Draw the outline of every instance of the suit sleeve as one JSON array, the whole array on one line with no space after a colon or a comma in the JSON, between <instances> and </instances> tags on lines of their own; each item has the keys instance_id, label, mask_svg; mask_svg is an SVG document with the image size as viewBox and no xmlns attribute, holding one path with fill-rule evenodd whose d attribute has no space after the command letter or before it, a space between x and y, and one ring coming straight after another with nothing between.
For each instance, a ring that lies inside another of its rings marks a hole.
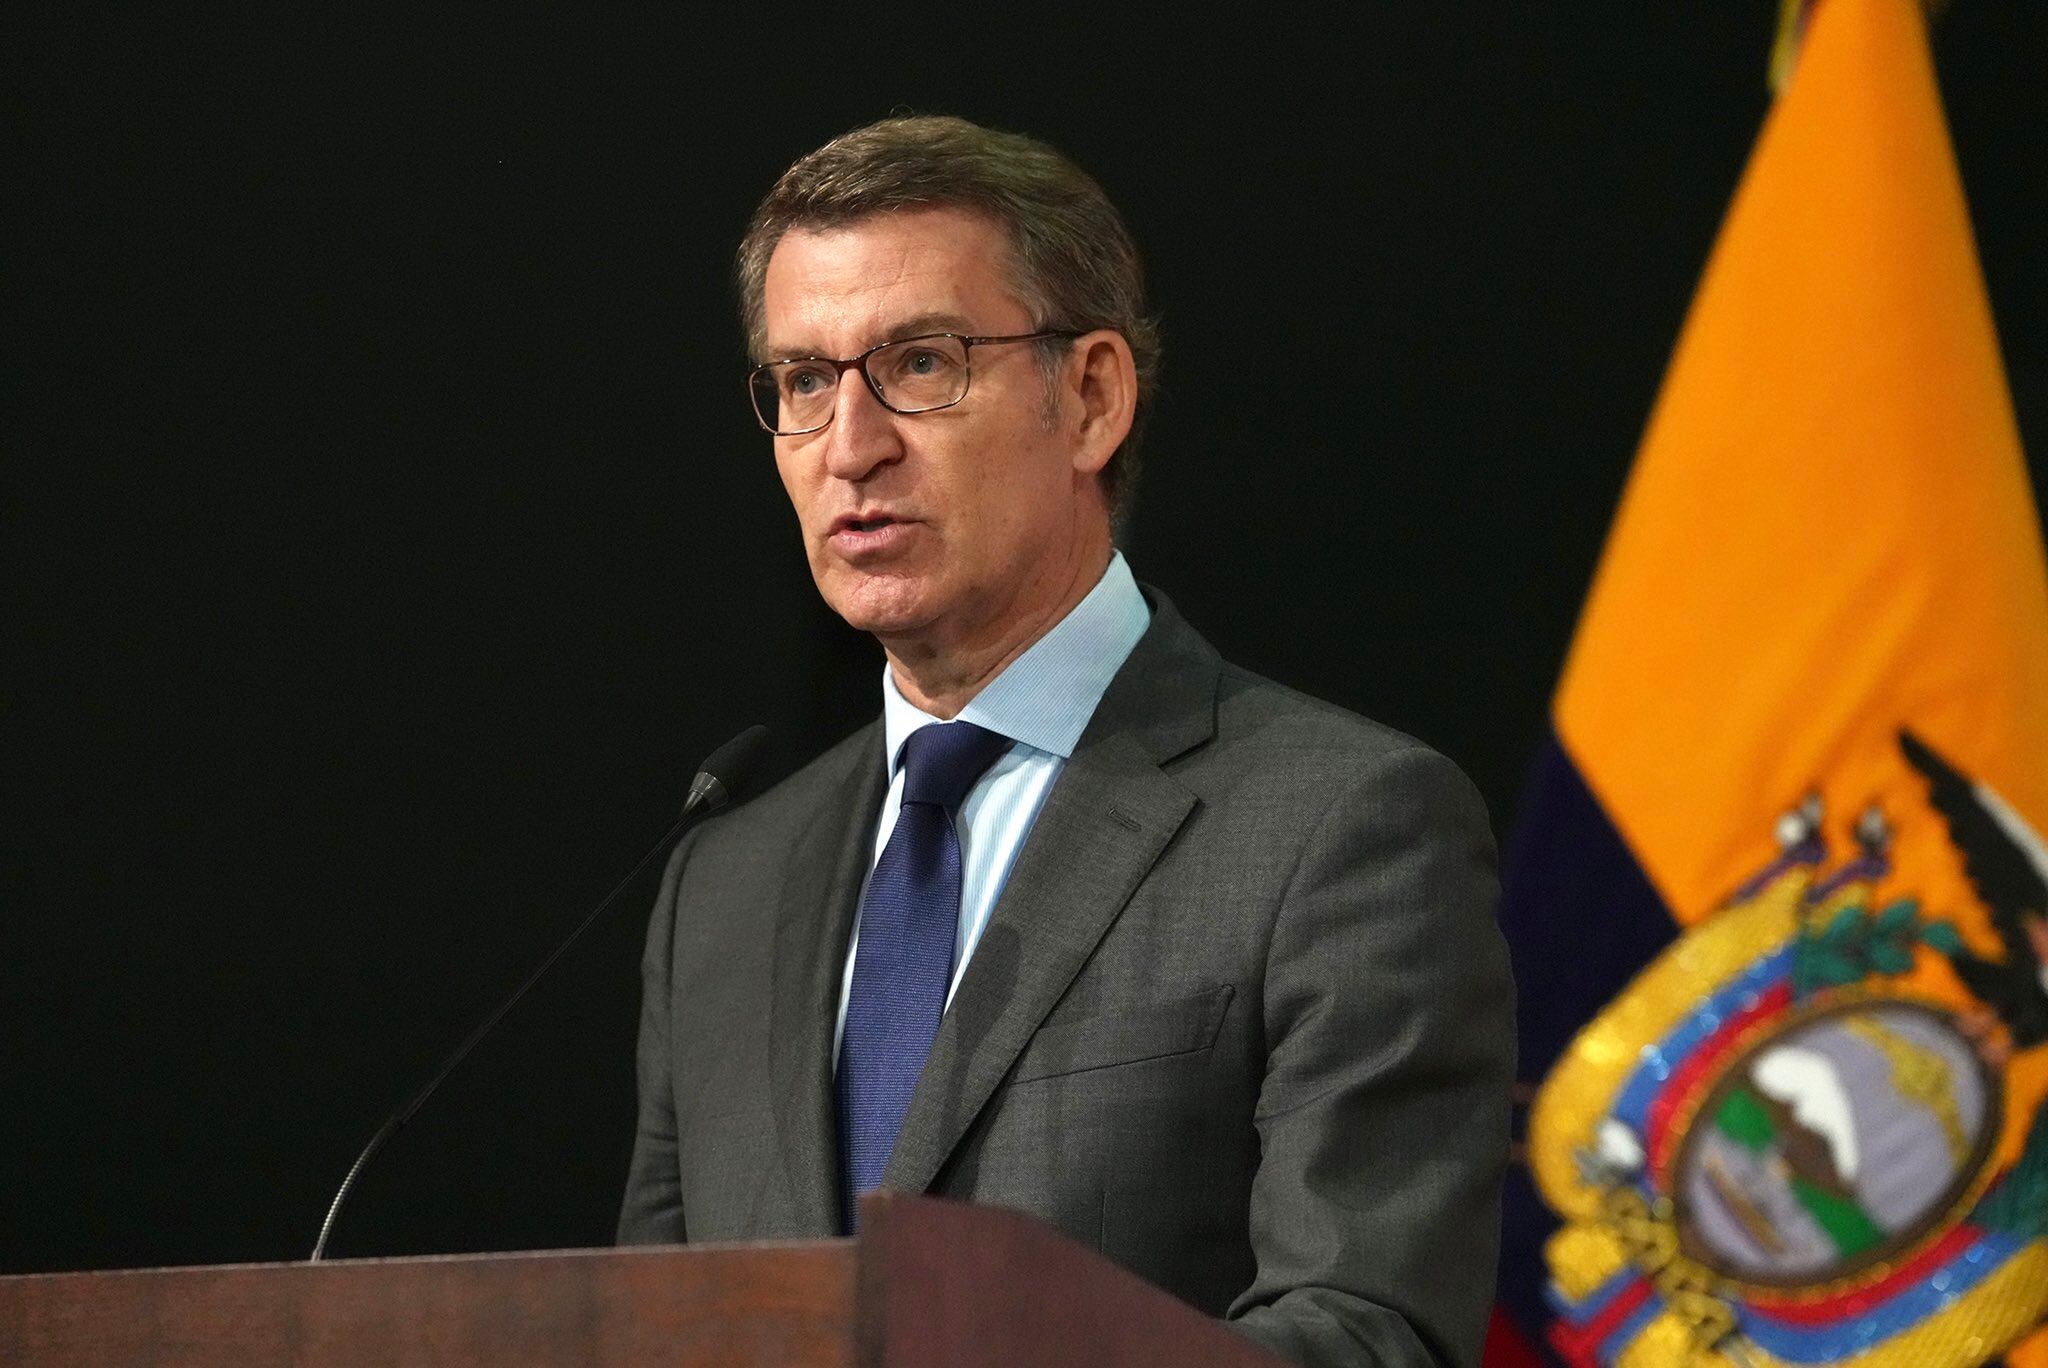
<instances>
[{"instance_id":1,"label":"suit sleeve","mask_svg":"<svg viewBox=\"0 0 2048 1368\"><path fill-rule=\"evenodd\" d=\"M676 903L683 870L696 835L694 831L680 842L668 863L649 923L642 961L642 998L636 1064L638 1099L636 1135L616 1232L618 1245L681 1243L688 1237L681 1200L670 1040L674 1010L671 990Z\"/></svg>"},{"instance_id":2,"label":"suit sleeve","mask_svg":"<svg viewBox=\"0 0 2048 1368\"><path fill-rule=\"evenodd\" d=\"M1287 1358L1306 1365L1472 1365L1478 1362L1494 1281L1513 1057L1513 993L1504 941L1496 928L1496 854L1483 803L1462 773L1442 757L1419 746L1380 757L1326 810L1304 846L1277 913L1263 986L1267 1060L1255 1118L1262 1147L1249 1220L1257 1275L1230 1313L1240 1330Z\"/></svg>"}]
</instances>

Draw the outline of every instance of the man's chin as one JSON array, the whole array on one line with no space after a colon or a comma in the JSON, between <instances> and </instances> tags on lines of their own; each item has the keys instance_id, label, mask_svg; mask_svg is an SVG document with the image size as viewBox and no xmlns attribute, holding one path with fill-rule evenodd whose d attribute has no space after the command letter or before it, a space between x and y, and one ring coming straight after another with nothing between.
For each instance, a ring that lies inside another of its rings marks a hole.
<instances>
[{"instance_id":1,"label":"man's chin","mask_svg":"<svg viewBox=\"0 0 2048 1368\"><path fill-rule=\"evenodd\" d=\"M828 605L852 627L885 639L915 634L929 626L934 617L928 583L912 577L865 575L850 583L826 583L819 586Z\"/></svg>"}]
</instances>

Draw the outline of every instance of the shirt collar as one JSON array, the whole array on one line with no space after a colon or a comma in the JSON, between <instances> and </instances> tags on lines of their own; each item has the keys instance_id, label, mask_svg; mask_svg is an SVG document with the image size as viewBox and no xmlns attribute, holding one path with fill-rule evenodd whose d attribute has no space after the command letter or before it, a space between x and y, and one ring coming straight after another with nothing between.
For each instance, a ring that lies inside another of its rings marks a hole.
<instances>
[{"instance_id":1,"label":"shirt collar","mask_svg":"<svg viewBox=\"0 0 2048 1368\"><path fill-rule=\"evenodd\" d=\"M1059 622L981 689L954 720L973 722L1030 747L1065 759L1070 757L1107 687L1149 625L1150 611L1120 550L1092 590ZM891 777L897 769L904 741L918 728L940 720L904 699L887 664L882 672L885 733Z\"/></svg>"}]
</instances>

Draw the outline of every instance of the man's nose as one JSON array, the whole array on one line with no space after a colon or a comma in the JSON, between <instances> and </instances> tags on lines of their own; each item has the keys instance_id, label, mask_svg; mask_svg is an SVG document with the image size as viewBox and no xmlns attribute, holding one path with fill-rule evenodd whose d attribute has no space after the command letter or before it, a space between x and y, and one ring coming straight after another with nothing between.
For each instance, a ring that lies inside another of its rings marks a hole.
<instances>
[{"instance_id":1,"label":"man's nose","mask_svg":"<svg viewBox=\"0 0 2048 1368\"><path fill-rule=\"evenodd\" d=\"M894 414L880 402L862 375L850 370L842 376L835 394L834 416L826 434L825 462L829 475L852 482L864 479L878 467L900 457L902 450Z\"/></svg>"}]
</instances>

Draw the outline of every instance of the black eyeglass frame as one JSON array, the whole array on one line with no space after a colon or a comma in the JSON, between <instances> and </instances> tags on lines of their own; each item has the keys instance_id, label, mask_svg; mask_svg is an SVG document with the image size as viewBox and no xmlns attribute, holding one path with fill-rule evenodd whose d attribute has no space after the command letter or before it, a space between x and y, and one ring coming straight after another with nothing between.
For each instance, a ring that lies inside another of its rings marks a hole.
<instances>
[{"instance_id":1,"label":"black eyeglass frame","mask_svg":"<svg viewBox=\"0 0 2048 1368\"><path fill-rule=\"evenodd\" d=\"M939 411L961 404L971 390L973 346L1056 339L1072 340L1086 334L1079 330L1046 330L1017 335L969 336L951 332L936 332L885 341L848 360L816 356L787 357L757 365L748 371L746 380L750 403L760 426L774 436L796 436L813 434L831 425L832 415L814 427L784 431L774 426L762 412L756 380L780 367L802 362L835 367L835 387L849 370L858 370L876 400L891 412L906 416ZM950 339L962 343L966 373L960 395L946 403L906 409L889 402L866 365L871 357L882 350L939 338Z\"/></svg>"}]
</instances>

